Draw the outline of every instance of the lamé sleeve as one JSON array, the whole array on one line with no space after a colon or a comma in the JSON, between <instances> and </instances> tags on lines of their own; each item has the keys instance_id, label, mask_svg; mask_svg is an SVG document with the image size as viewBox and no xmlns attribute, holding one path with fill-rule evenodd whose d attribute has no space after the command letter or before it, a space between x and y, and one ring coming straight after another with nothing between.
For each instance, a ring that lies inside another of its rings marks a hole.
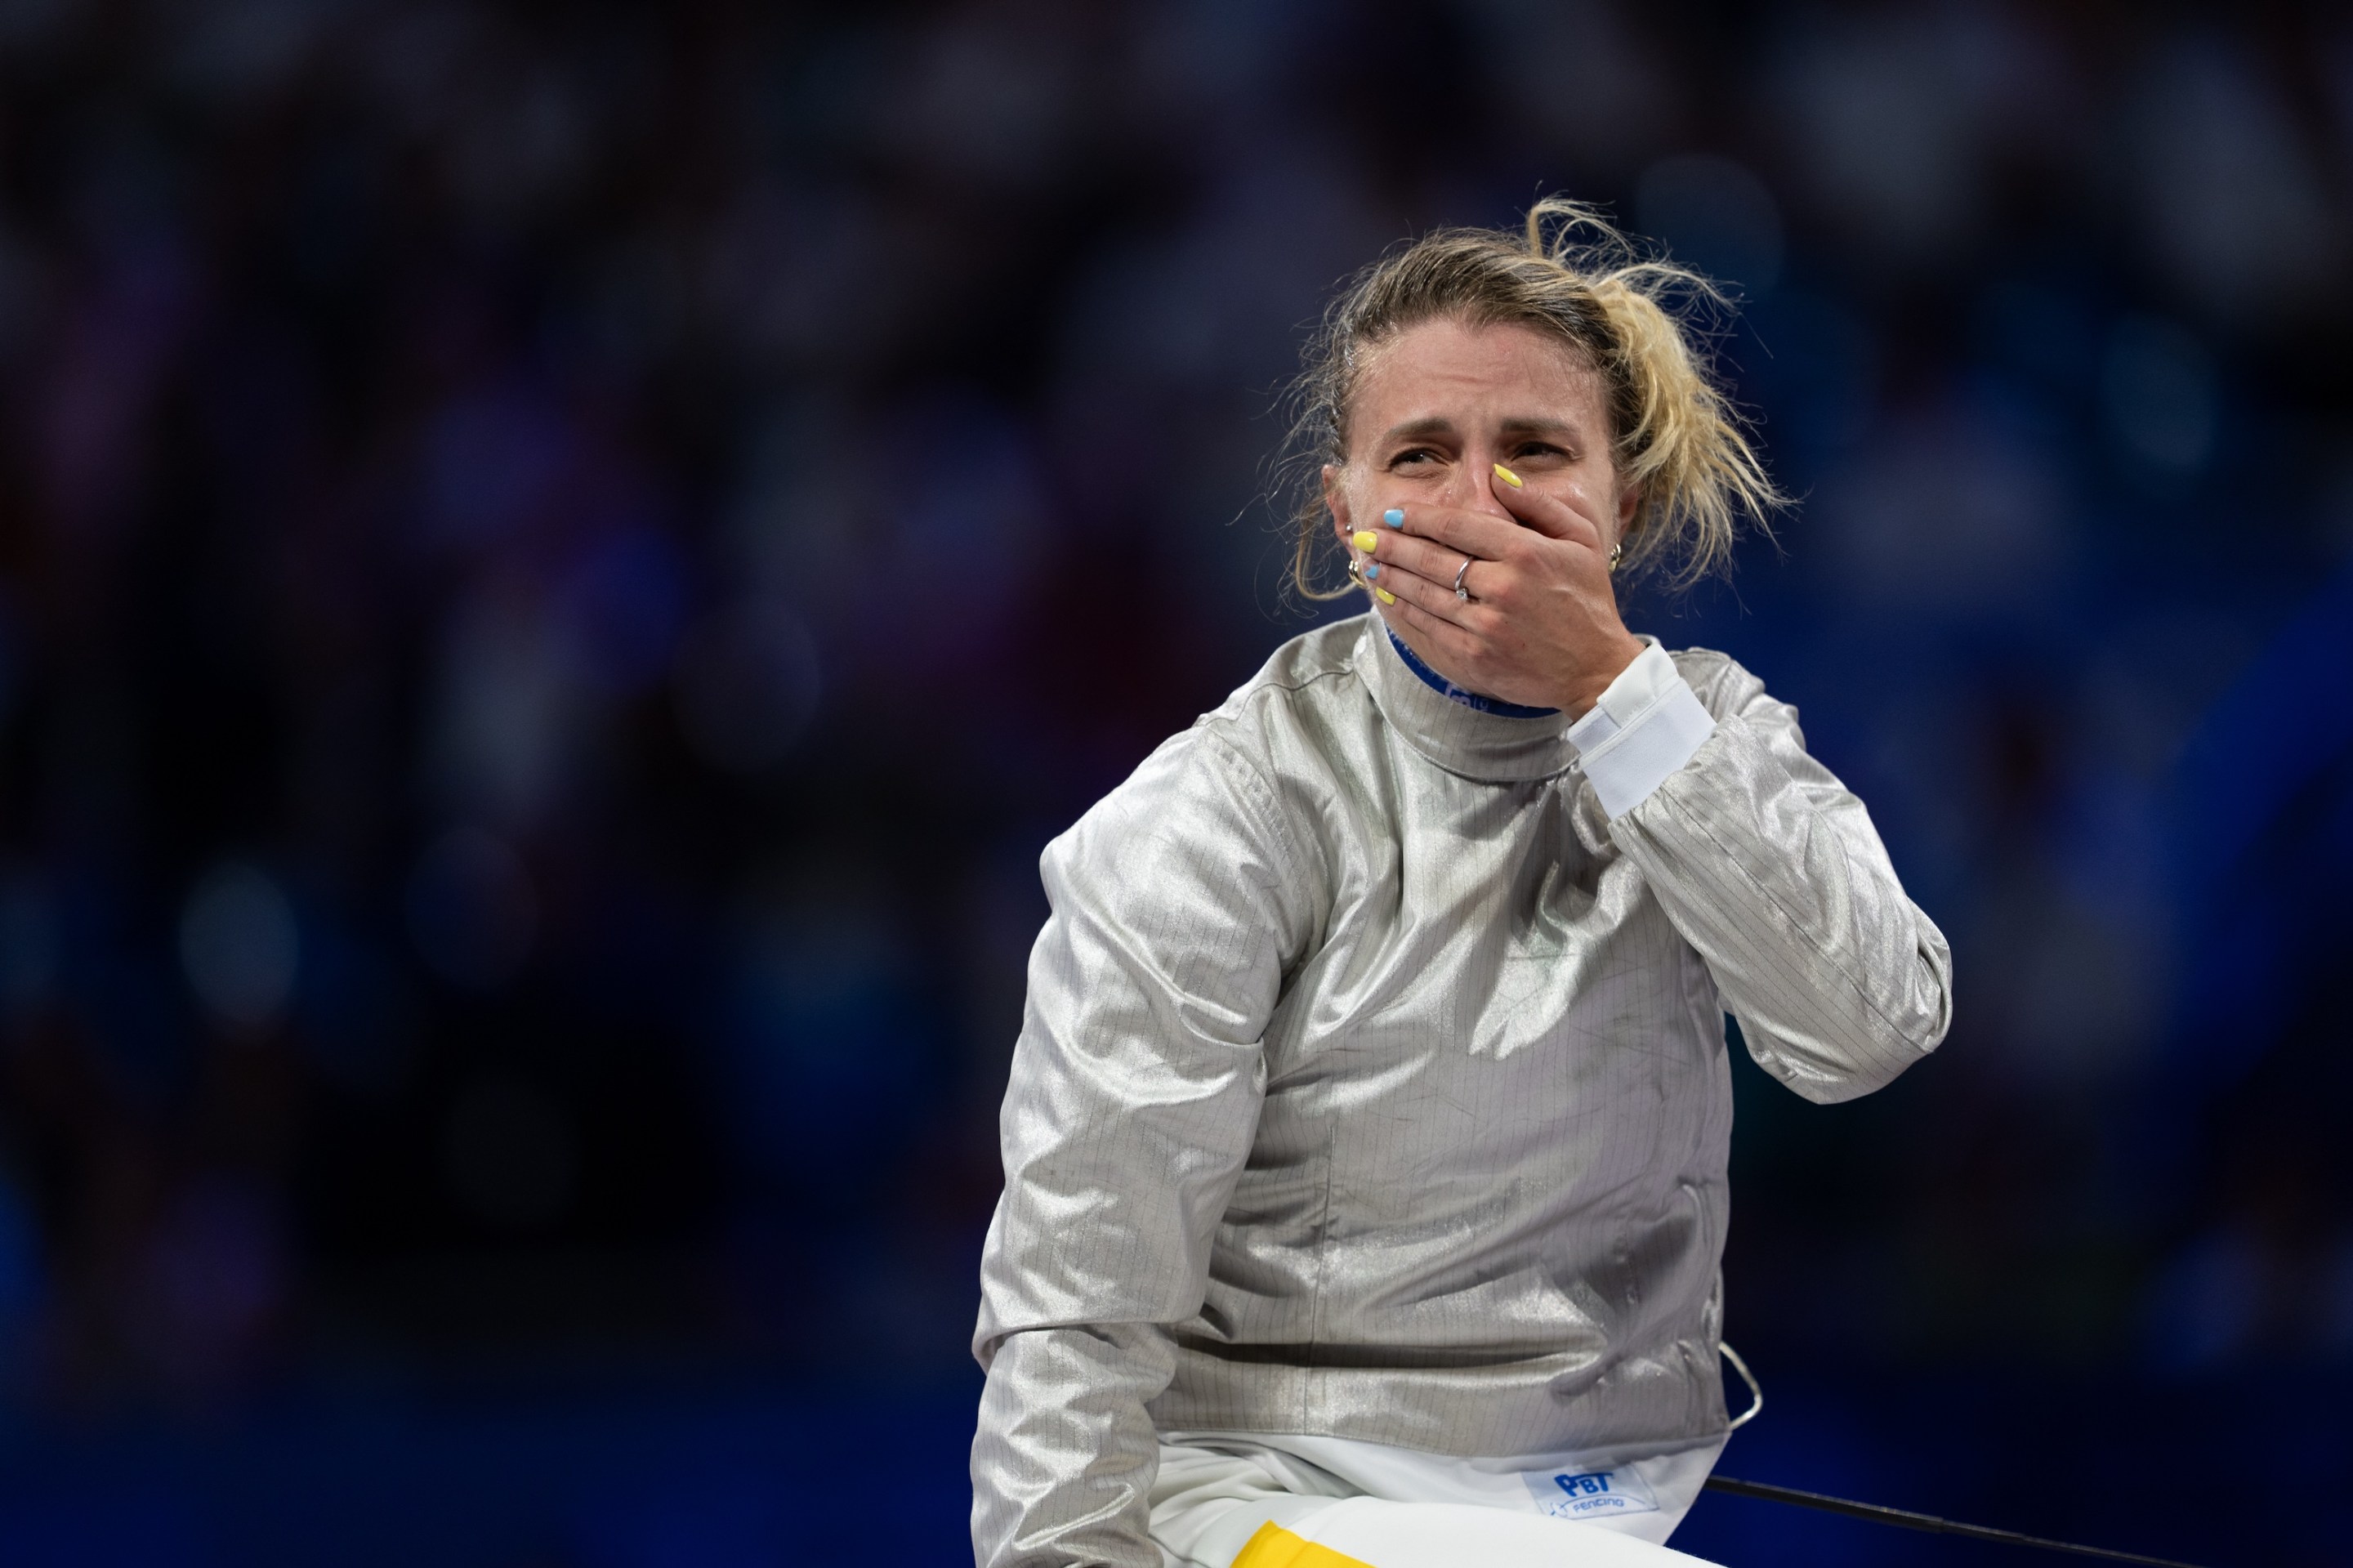
<instances>
[{"instance_id":1,"label":"lam\u00e9 sleeve","mask_svg":"<svg viewBox=\"0 0 2353 1568\"><path fill-rule=\"evenodd\" d=\"M1170 1327L1196 1314L1205 1297L1212 1237L1252 1143L1265 1082L1261 1041L1285 975L1309 940L1313 895L1266 777L1207 723L1166 743L1127 781L1047 848L1040 867L1052 912L1030 957L1026 1010L999 1121L1005 1186L985 1244L976 1353L987 1373L972 1459L975 1559L984 1568L1058 1568L1081 1563L1158 1568L1164 1559L1146 1536L1147 1495L1157 1470L1157 1437L1145 1408L1174 1375Z\"/></svg>"},{"instance_id":2,"label":"lam\u00e9 sleeve","mask_svg":"<svg viewBox=\"0 0 2353 1568\"><path fill-rule=\"evenodd\" d=\"M1951 1021L1951 962L1947 938L1906 895L1862 803L1807 751L1794 709L1770 697L1754 676L1721 654L1687 655L1684 670L1653 646L1569 733L1609 814L1611 838L1636 864L1679 932L1703 958L1757 1062L1790 1088L1818 1103L1850 1099L1883 1086L1940 1043Z\"/></svg>"}]
</instances>

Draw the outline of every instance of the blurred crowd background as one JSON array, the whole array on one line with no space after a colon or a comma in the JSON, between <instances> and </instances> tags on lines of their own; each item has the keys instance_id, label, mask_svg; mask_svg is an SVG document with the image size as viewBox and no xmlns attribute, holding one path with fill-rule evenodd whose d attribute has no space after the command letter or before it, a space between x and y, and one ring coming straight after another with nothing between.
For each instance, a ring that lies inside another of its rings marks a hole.
<instances>
[{"instance_id":1,"label":"blurred crowd background","mask_svg":"<svg viewBox=\"0 0 2353 1568\"><path fill-rule=\"evenodd\" d=\"M1305 624L1264 468L1304 328L1337 280L1399 238L1440 223L1506 224L1546 191L1593 199L1736 294L1721 361L1799 508L1720 585L1633 603L1637 627L1735 653L1801 709L1814 749L1867 800L1913 892L1954 939L1958 1022L1941 1053L1873 1102L1812 1108L1741 1065L1727 1327L1773 1397L1725 1470L2233 1563L2341 1562L2353 1466L2353 1054L2341 1002L2353 925L2353 16L2320 4L1630 4L1574 0L471 5L419 0L0 0L0 1557L12 1563L668 1564L961 1560L976 1250L998 1183L994 1131L1049 838ZM1711 1498L1678 1542L1737 1564L1989 1561Z\"/></svg>"}]
</instances>

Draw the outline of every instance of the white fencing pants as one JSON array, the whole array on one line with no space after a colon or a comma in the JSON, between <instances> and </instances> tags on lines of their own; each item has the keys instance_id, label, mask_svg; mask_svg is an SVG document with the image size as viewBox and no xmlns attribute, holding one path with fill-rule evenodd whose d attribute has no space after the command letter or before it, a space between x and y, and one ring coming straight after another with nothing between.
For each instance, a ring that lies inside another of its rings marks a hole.
<instances>
[{"instance_id":1,"label":"white fencing pants","mask_svg":"<svg viewBox=\"0 0 2353 1568\"><path fill-rule=\"evenodd\" d=\"M1163 1446L1161 1477L1153 1490L1150 1531L1172 1568L1673 1568L1679 1564L1704 1565L1703 1560L1595 1525L1511 1510L1457 1503L1391 1501L1366 1496L1304 1496L1285 1489L1266 1469L1246 1457Z\"/></svg>"}]
</instances>

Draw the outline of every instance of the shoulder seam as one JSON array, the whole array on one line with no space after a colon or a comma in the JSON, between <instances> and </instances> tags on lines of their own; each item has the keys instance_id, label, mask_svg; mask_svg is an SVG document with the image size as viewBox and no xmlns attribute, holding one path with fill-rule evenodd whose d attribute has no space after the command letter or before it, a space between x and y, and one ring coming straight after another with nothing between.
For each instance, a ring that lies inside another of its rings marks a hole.
<instances>
[{"instance_id":1,"label":"shoulder seam","mask_svg":"<svg viewBox=\"0 0 2353 1568\"><path fill-rule=\"evenodd\" d=\"M1204 714L1196 722L1196 728L1232 725L1238 716L1231 710L1242 708L1264 694L1296 694L1324 682L1357 673L1353 662L1320 670L1294 682L1270 675L1258 678L1240 688L1217 708Z\"/></svg>"},{"instance_id":2,"label":"shoulder seam","mask_svg":"<svg viewBox=\"0 0 2353 1568\"><path fill-rule=\"evenodd\" d=\"M1233 740L1203 725L1198 730L1205 743L1247 778L1253 804L1264 825L1270 828L1297 873L1306 873L1311 863L1281 806L1281 797L1265 770Z\"/></svg>"}]
</instances>

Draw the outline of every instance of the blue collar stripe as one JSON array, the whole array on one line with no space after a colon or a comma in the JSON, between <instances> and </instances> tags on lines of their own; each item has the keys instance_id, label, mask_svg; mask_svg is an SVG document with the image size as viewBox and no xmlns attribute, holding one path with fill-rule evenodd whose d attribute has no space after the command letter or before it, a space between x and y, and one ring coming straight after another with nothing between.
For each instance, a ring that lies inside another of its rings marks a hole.
<instances>
[{"instance_id":1,"label":"blue collar stripe","mask_svg":"<svg viewBox=\"0 0 2353 1568\"><path fill-rule=\"evenodd\" d=\"M1409 668L1428 685L1449 700L1480 712L1510 718L1536 718L1555 715L1560 711L1555 708L1522 705L1490 698L1461 688L1427 666L1394 632L1384 628L1396 650Z\"/></svg>"}]
</instances>

